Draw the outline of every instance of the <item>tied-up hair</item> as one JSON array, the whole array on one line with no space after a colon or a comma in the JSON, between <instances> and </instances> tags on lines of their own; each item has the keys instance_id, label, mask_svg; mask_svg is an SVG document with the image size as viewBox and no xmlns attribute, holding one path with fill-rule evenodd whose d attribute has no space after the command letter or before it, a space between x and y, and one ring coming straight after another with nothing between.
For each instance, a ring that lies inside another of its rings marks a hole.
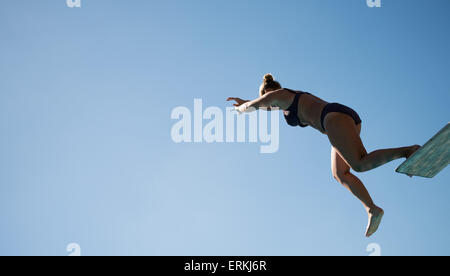
<instances>
[{"instance_id":1,"label":"tied-up hair","mask_svg":"<svg viewBox=\"0 0 450 276\"><path fill-rule=\"evenodd\" d=\"M279 82L274 80L273 75L269 73L270 74L266 74L263 79L263 83L261 84L259 92L260 96L263 96L266 92L267 94L267 90L277 90L282 88L280 83Z\"/></svg>"}]
</instances>

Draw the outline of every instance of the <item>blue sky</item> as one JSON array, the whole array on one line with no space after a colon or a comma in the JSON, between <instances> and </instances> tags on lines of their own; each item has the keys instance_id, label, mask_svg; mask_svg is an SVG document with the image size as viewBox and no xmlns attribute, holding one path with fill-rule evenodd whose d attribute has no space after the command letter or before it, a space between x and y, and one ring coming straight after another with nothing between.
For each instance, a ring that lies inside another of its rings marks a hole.
<instances>
[{"instance_id":1,"label":"blue sky","mask_svg":"<svg viewBox=\"0 0 450 276\"><path fill-rule=\"evenodd\" d=\"M410 178L393 172L403 160L398 160L372 171L358 175L386 214L380 229L370 240L364 237L367 218L362 205L332 178L330 167L330 147L327 137L312 129L293 128L280 121L280 150L275 154L259 154L259 145L250 143L174 144L169 133L175 121L169 117L175 106L193 107L194 98L202 98L204 106L226 107L225 97L255 98L264 73L272 72L284 87L308 91L330 102L339 102L354 108L363 120L361 136L368 150L424 143L449 121L450 17L450 2L446 0L382 0L382 8L368 8L364 0L343 1L321 0L268 1L264 0L227 1L194 0L132 1L82 0L82 8L68 9L64 0L2 1L0 13L0 161L0 255L67 255L66 246L73 242L80 244L83 255L368 255L366 248L369 243L379 243L383 255L450 255L449 221L450 170L445 170L433 179Z\"/></svg>"}]
</instances>

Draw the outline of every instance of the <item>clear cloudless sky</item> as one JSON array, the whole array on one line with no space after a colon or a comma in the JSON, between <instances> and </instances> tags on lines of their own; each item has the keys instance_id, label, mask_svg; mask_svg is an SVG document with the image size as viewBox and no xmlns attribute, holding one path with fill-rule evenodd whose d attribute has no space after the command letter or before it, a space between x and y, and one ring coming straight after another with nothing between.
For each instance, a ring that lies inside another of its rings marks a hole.
<instances>
[{"instance_id":1,"label":"clear cloudless sky","mask_svg":"<svg viewBox=\"0 0 450 276\"><path fill-rule=\"evenodd\" d=\"M366 248L371 243L379 243L382 255L450 255L450 170L445 170L433 179L412 178L394 172L402 160L397 160L377 169L358 175L386 214L379 231L370 239L364 237L367 218L362 205L332 177L330 166L330 145L326 136L311 128L291 128L280 118L280 148L276 154L260 154L258 143L175 144L169 135L175 121L169 117L174 107L185 106L192 110L195 98L202 98L204 106L227 107L226 97L256 98L263 74L270 72L286 87L310 92L330 102L338 102L354 108L363 120L361 136L368 151L383 148L423 144L450 120L450 74L450 0L382 0L382 8L368 8L365 0L340 1L330 0L235 0L160 0L82 0L82 8L67 8L65 0L3 0L0 8L0 255L67 255L66 246L73 242L81 245L81 255L368 255Z\"/></svg>"}]
</instances>

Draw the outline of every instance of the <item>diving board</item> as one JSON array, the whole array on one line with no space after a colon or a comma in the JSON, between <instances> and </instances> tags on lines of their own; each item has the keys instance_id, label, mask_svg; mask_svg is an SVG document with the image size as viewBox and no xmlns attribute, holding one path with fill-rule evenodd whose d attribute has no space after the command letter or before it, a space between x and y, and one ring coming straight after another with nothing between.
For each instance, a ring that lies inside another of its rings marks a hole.
<instances>
[{"instance_id":1,"label":"diving board","mask_svg":"<svg viewBox=\"0 0 450 276\"><path fill-rule=\"evenodd\" d=\"M396 169L396 172L405 174L430 178L435 176L449 164L450 158L450 123L449 123L428 141L425 145L415 152L403 163Z\"/></svg>"}]
</instances>

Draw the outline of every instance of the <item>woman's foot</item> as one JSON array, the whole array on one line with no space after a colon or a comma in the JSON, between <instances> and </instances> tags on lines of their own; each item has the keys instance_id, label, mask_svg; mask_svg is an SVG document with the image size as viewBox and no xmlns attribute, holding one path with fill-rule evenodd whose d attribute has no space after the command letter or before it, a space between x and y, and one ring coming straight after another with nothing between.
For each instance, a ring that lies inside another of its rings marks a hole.
<instances>
[{"instance_id":1,"label":"woman's foot","mask_svg":"<svg viewBox=\"0 0 450 276\"><path fill-rule=\"evenodd\" d=\"M380 208L375 206L375 207L368 210L369 223L368 224L366 232L366 237L369 237L374 234L377 230L381 222L384 213L383 209Z\"/></svg>"},{"instance_id":2,"label":"woman's foot","mask_svg":"<svg viewBox=\"0 0 450 276\"><path fill-rule=\"evenodd\" d=\"M419 149L422 147L419 145L414 145L408 148L410 149L407 150L405 156L407 160L413 153L414 153Z\"/></svg>"}]
</instances>

